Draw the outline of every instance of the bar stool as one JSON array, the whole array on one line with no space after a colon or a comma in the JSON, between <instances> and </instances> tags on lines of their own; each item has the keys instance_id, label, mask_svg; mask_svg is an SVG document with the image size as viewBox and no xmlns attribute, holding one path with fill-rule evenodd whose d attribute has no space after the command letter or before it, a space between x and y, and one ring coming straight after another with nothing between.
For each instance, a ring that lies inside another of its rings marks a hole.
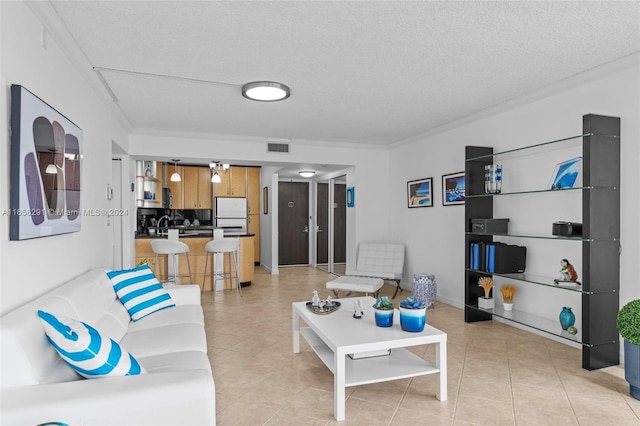
<instances>
[{"instance_id":1,"label":"bar stool","mask_svg":"<svg viewBox=\"0 0 640 426\"><path fill-rule=\"evenodd\" d=\"M156 265L158 265L158 255L166 255L165 273L161 276L166 280L165 284L170 285L178 284L178 277L189 277L189 283L193 283L189 258L189 247L184 243L179 241L164 239L156 239L151 242L152 249L156 255L155 260ZM185 254L189 273L188 274L178 274L178 265L177 259L180 254ZM169 271L169 257L172 257L172 269Z\"/></svg>"},{"instance_id":2,"label":"bar stool","mask_svg":"<svg viewBox=\"0 0 640 426\"><path fill-rule=\"evenodd\" d=\"M208 242L205 246L205 265L203 283L203 289L206 277L209 254L213 254L212 267L212 288L215 298L215 280L216 276L215 263L215 258L216 254L220 254L223 256L222 267L222 277L224 282L224 280L227 275L230 281L234 278L231 261L231 255L234 259L236 287L242 297L242 293L239 276L239 262L238 258L239 242L239 238L219 238ZM228 254L228 272L224 273L224 255Z\"/></svg>"}]
</instances>

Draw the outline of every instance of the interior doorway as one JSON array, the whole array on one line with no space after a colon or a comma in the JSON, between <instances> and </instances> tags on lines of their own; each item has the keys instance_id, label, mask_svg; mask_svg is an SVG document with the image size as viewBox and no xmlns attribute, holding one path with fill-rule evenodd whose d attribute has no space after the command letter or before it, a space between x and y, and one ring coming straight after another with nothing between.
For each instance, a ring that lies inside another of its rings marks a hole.
<instances>
[{"instance_id":1,"label":"interior doorway","mask_svg":"<svg viewBox=\"0 0 640 426\"><path fill-rule=\"evenodd\" d=\"M278 249L279 255L278 264L283 266L302 265L309 265L309 184L306 182L279 182L278 187Z\"/></svg>"},{"instance_id":2,"label":"interior doorway","mask_svg":"<svg viewBox=\"0 0 640 426\"><path fill-rule=\"evenodd\" d=\"M317 183L316 200L317 217L316 222L316 259L317 267L328 272L344 276L346 261L346 175Z\"/></svg>"}]
</instances>

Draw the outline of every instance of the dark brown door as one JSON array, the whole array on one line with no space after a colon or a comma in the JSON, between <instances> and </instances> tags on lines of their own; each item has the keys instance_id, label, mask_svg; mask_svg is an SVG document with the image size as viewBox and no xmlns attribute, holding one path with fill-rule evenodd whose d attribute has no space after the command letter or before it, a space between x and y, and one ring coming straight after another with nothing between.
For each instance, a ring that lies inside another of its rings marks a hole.
<instances>
[{"instance_id":1,"label":"dark brown door","mask_svg":"<svg viewBox=\"0 0 640 426\"><path fill-rule=\"evenodd\" d=\"M279 265L309 265L309 188L308 183L300 182L279 182L278 188L279 234Z\"/></svg>"},{"instance_id":2,"label":"dark brown door","mask_svg":"<svg viewBox=\"0 0 640 426\"><path fill-rule=\"evenodd\" d=\"M328 239L329 235L328 222L328 191L329 185L326 183L318 183L317 192L317 227L318 225L317 234L317 264L328 264Z\"/></svg>"},{"instance_id":3,"label":"dark brown door","mask_svg":"<svg viewBox=\"0 0 640 426\"><path fill-rule=\"evenodd\" d=\"M334 200L335 204L334 213L334 263L342 263L346 262L346 184L334 184Z\"/></svg>"}]
</instances>

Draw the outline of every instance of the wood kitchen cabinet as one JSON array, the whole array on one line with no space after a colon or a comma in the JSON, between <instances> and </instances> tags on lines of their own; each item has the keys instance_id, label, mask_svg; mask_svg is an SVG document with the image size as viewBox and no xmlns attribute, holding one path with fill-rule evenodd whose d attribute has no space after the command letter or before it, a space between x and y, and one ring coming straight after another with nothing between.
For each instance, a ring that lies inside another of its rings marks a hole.
<instances>
[{"instance_id":1,"label":"wood kitchen cabinet","mask_svg":"<svg viewBox=\"0 0 640 426\"><path fill-rule=\"evenodd\" d=\"M261 209L260 205L261 191L261 167L247 167L247 186L248 224L247 229L250 234L254 234L254 262L260 263L260 219Z\"/></svg>"},{"instance_id":2,"label":"wood kitchen cabinet","mask_svg":"<svg viewBox=\"0 0 640 426\"><path fill-rule=\"evenodd\" d=\"M183 181L178 182L174 182L170 180L171 175L177 170L181 177L184 177L184 166L175 166L171 164L166 163L164 170L164 176L167 188L170 188L173 201L172 202L171 208L176 209L184 209Z\"/></svg>"},{"instance_id":3,"label":"wood kitchen cabinet","mask_svg":"<svg viewBox=\"0 0 640 426\"><path fill-rule=\"evenodd\" d=\"M232 166L226 171L219 171L221 182L214 185L215 196L222 197L237 197L241 198L246 197L246 172L247 168L240 166Z\"/></svg>"},{"instance_id":4,"label":"wood kitchen cabinet","mask_svg":"<svg viewBox=\"0 0 640 426\"><path fill-rule=\"evenodd\" d=\"M211 172L208 167L186 166L183 169L182 181L183 183L183 191L184 197L183 208L188 209L212 209L212 195Z\"/></svg>"},{"instance_id":5,"label":"wood kitchen cabinet","mask_svg":"<svg viewBox=\"0 0 640 426\"><path fill-rule=\"evenodd\" d=\"M260 263L260 214L249 214L247 220L248 225L247 230L249 234L253 234L254 249L253 253L254 257L254 263Z\"/></svg>"}]
</instances>

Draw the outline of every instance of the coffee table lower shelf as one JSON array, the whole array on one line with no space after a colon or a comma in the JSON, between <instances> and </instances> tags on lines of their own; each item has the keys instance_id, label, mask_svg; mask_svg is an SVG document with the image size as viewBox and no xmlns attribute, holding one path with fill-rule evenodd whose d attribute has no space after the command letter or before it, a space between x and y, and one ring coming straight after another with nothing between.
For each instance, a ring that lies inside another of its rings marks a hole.
<instances>
[{"instance_id":1,"label":"coffee table lower shelf","mask_svg":"<svg viewBox=\"0 0 640 426\"><path fill-rule=\"evenodd\" d=\"M345 357L345 386L348 387L425 375L439 373L439 369L405 348L393 348L389 355L368 358L352 359L348 356ZM310 327L300 328L300 332L311 347L318 356L334 375L334 353Z\"/></svg>"}]
</instances>

